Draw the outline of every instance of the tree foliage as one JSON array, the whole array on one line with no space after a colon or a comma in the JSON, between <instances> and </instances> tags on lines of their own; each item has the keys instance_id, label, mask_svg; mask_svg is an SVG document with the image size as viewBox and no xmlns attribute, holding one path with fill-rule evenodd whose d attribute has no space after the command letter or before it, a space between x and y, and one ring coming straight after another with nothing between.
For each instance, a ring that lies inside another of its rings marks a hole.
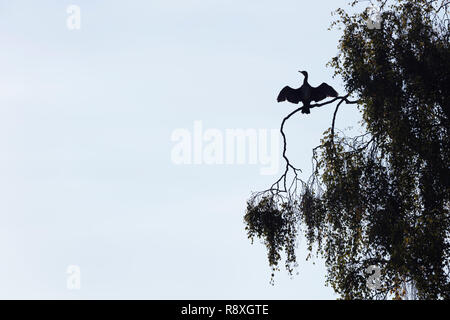
<instances>
[{"instance_id":1,"label":"tree foliage","mask_svg":"<svg viewBox=\"0 0 450 320\"><path fill-rule=\"evenodd\" d=\"M332 126L325 132L320 145L313 150L314 169L309 180L305 182L298 178L296 169L286 157L286 138L283 132L284 119L281 129L285 144L283 156L287 162L285 173L270 189L253 194L249 201L245 218L249 238L262 237L269 251L269 264L277 271L282 251L286 252L286 268L291 273L296 262L295 245L299 228L304 231L310 252L324 257L327 268L327 282L343 298L403 298L412 293L419 299L450 299L450 124L450 55L448 1L399 0L390 2L378 0L382 21L380 29L368 28L368 10L351 15L342 9L336 11L338 19L332 24L342 29L338 55L330 60L330 64L342 79L347 91L357 98L357 107L362 114L362 125L366 133L356 137L349 137L335 132L334 123L340 104L347 101L348 96L341 97L335 111ZM369 287L367 269L370 265L381 268L380 286L376 288Z\"/></svg>"}]
</instances>

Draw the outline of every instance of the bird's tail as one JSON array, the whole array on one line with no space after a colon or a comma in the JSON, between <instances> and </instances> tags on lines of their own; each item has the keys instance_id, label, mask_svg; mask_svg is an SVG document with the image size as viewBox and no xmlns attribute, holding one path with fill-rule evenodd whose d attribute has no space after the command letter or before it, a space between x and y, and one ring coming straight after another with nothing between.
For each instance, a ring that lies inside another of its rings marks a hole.
<instances>
[{"instance_id":1,"label":"bird's tail","mask_svg":"<svg viewBox=\"0 0 450 320\"><path fill-rule=\"evenodd\" d=\"M302 107L301 113L306 114L310 114L310 105L308 104L304 104L303 109Z\"/></svg>"}]
</instances>

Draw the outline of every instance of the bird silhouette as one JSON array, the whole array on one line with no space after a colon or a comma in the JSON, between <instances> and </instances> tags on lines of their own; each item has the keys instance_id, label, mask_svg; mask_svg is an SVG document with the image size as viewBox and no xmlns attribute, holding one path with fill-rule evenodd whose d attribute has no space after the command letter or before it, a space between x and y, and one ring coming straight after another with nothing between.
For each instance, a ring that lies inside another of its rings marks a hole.
<instances>
[{"instance_id":1,"label":"bird silhouette","mask_svg":"<svg viewBox=\"0 0 450 320\"><path fill-rule=\"evenodd\" d=\"M300 111L305 114L309 114L311 101L320 101L328 97L337 97L338 93L328 84L324 83L317 87L312 87L308 82L308 73L305 71L298 71L303 74L305 78L303 84L300 88L296 89L286 86L282 89L278 96L277 101L279 102L286 101L286 100L292 103L297 104L301 101L303 104L303 109Z\"/></svg>"}]
</instances>

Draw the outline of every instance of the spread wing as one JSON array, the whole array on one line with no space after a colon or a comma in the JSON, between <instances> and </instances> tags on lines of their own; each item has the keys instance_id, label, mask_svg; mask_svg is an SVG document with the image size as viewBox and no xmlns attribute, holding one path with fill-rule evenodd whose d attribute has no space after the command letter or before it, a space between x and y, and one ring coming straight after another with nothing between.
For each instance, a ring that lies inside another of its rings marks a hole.
<instances>
[{"instance_id":1,"label":"spread wing","mask_svg":"<svg viewBox=\"0 0 450 320\"><path fill-rule=\"evenodd\" d=\"M324 99L328 97L337 97L338 93L332 87L325 83L322 83L321 85L315 88L312 88L311 93L311 100L315 101L316 102Z\"/></svg>"},{"instance_id":2,"label":"spread wing","mask_svg":"<svg viewBox=\"0 0 450 320\"><path fill-rule=\"evenodd\" d=\"M278 102L286 101L286 100L292 103L298 104L301 100L299 91L298 89L294 89L288 86L285 86L281 91L278 96L277 99Z\"/></svg>"}]
</instances>

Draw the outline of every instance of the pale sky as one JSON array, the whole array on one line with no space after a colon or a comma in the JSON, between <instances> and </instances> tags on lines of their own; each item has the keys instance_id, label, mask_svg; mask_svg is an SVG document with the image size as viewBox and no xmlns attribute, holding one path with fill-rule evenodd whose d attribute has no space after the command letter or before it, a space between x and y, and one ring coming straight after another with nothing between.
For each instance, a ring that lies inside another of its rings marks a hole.
<instances>
[{"instance_id":1,"label":"pale sky","mask_svg":"<svg viewBox=\"0 0 450 320\"><path fill-rule=\"evenodd\" d=\"M268 188L281 175L260 175L260 165L175 165L171 159L171 135L178 127L193 131L194 121L201 121L205 129L278 129L282 118L295 106L276 102L277 93L284 85L299 86L303 80L297 70L308 70L311 85L327 82L343 95L342 83L325 64L337 53L338 30L328 31L332 11L348 1L185 0L123 1L78 0L66 1L0 0L0 255L0 298L79 299L336 299L332 289L325 286L325 267L320 259L306 262L305 240L301 238L298 251L299 274L291 279L284 270L276 275L274 287L269 284L270 274L265 247L257 241L253 246L247 238L243 218L247 200L252 192ZM290 119L286 127L291 158L307 178L311 169L311 151L330 124L334 109L332 105ZM337 126L342 129L357 125L359 115L354 105L347 105L338 114ZM71 30L66 27L67 8L71 3L81 7L81 30ZM81 290L68 290L66 268L76 264L81 270Z\"/></svg>"}]
</instances>

